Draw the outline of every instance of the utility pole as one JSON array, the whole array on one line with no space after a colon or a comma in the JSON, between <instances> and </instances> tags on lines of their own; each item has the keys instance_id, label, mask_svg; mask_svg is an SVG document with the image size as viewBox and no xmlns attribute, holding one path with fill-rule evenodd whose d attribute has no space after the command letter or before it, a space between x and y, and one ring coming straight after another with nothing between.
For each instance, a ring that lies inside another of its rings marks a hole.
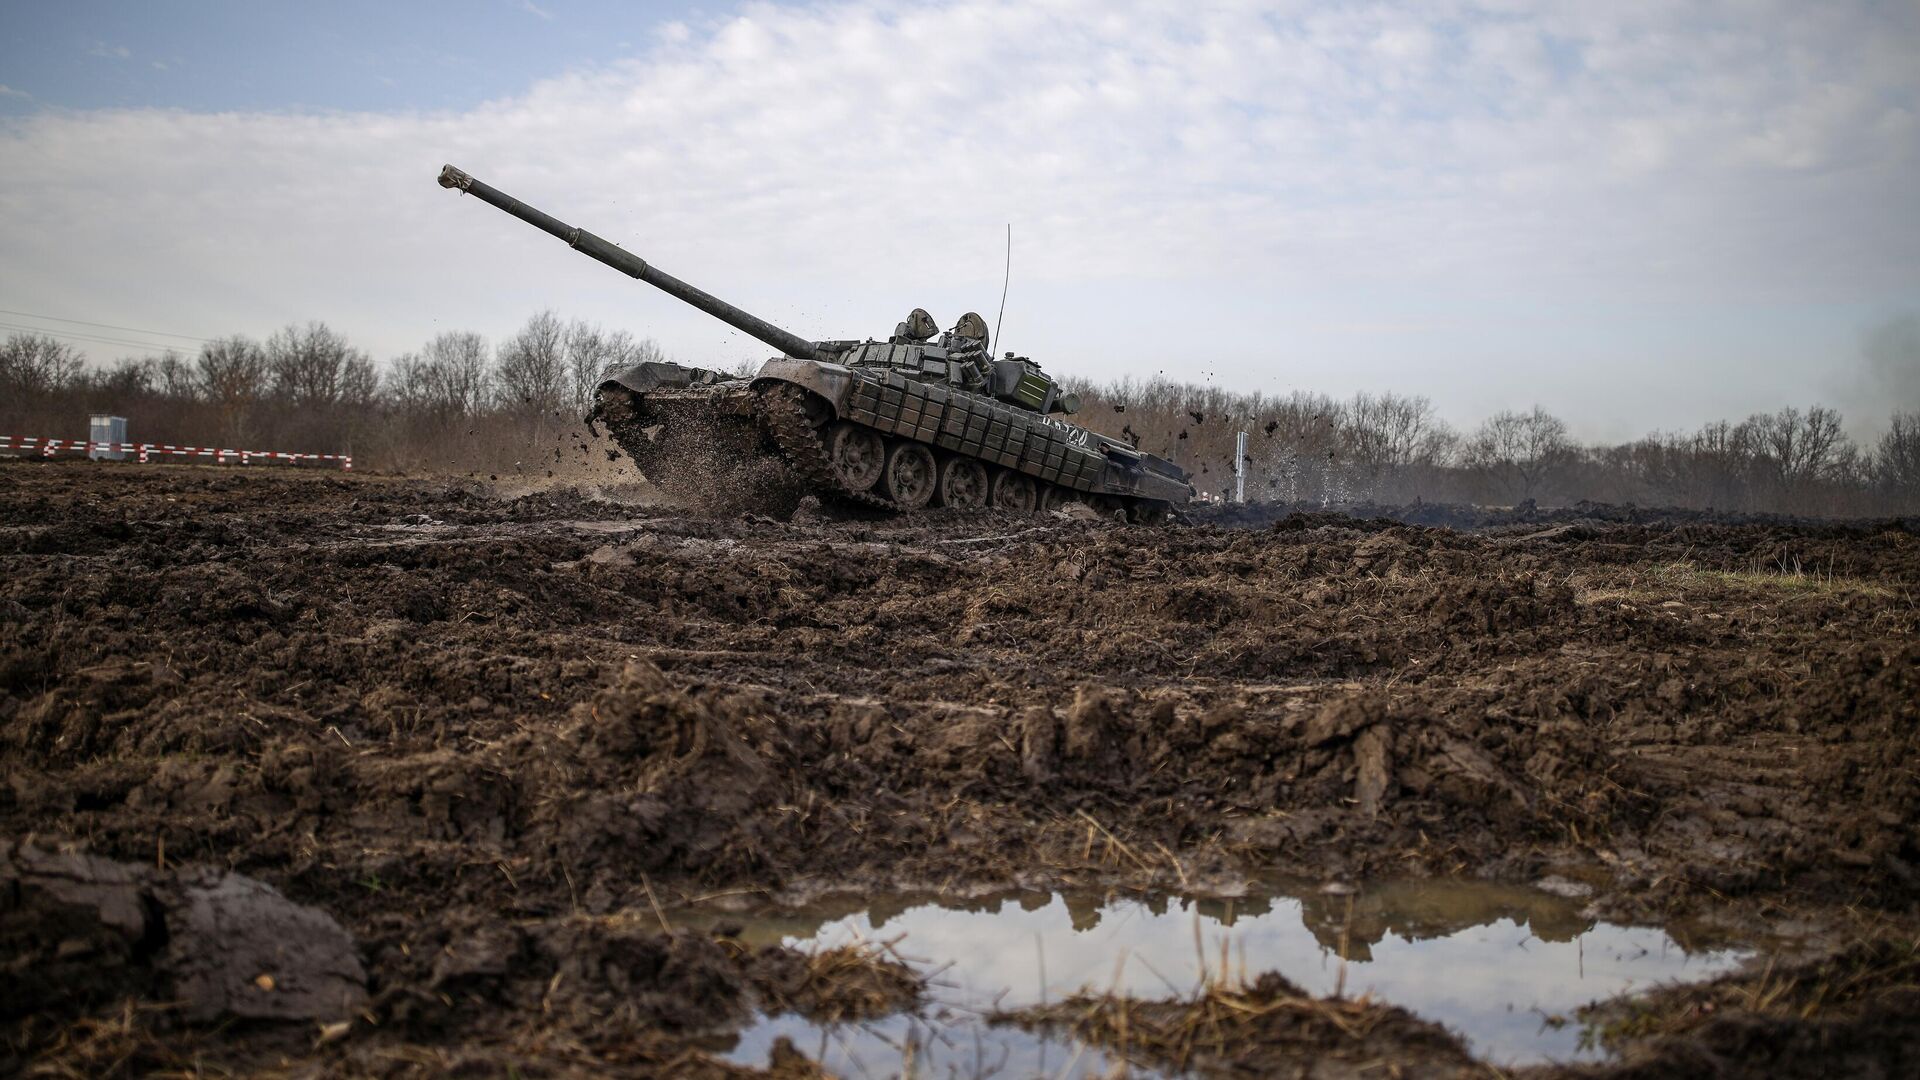
<instances>
[{"instance_id":1,"label":"utility pole","mask_svg":"<svg viewBox=\"0 0 1920 1080\"><path fill-rule=\"evenodd\" d=\"M1248 432L1242 431L1237 433L1236 444L1236 455L1234 471L1235 481L1235 503L1245 503L1245 487L1247 456Z\"/></svg>"}]
</instances>

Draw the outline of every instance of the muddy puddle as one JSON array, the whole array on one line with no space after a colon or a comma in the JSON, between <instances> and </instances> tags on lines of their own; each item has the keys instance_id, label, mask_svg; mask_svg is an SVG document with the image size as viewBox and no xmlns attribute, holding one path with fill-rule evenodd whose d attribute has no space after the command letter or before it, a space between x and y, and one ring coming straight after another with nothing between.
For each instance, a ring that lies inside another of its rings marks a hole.
<instances>
[{"instance_id":1,"label":"muddy puddle","mask_svg":"<svg viewBox=\"0 0 1920 1080\"><path fill-rule=\"evenodd\" d=\"M882 944L933 980L921 1014L825 1028L794 1016L763 1017L739 1034L725 1055L739 1064L763 1065L780 1037L843 1076L898 1075L908 1059L922 1076L1101 1076L1116 1063L1065 1035L1050 1036L987 1022L990 1014L1058 1000L1082 988L1153 1000L1189 996L1204 978L1246 978L1275 970L1314 995L1368 995L1454 1029L1478 1056L1500 1065L1597 1059L1574 1012L1587 1003L1665 983L1699 981L1730 971L1752 954L1739 949L1686 947L1664 928L1608 924L1587 916L1580 886L1560 881L1536 889L1462 880L1372 884L1350 891L1271 886L1232 900L1019 891L963 901L920 895L844 897L792 912L726 917L748 942L822 949L864 942Z\"/></svg>"}]
</instances>

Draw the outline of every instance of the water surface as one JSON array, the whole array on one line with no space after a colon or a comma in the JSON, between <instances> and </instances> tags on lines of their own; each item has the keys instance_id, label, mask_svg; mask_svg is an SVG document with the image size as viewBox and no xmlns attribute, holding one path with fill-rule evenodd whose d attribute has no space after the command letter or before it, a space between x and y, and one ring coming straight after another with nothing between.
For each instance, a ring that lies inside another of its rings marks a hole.
<instances>
[{"instance_id":1,"label":"water surface","mask_svg":"<svg viewBox=\"0 0 1920 1080\"><path fill-rule=\"evenodd\" d=\"M1736 967L1748 954L1728 949L1687 950L1663 929L1605 923L1583 914L1584 902L1538 889L1459 880L1385 882L1342 894L1283 887L1237 900L1018 891L965 902L913 895L842 897L803 910L724 920L743 925L747 942L822 948L883 940L922 972L938 972L924 1014L827 1029L793 1016L763 1018L740 1034L729 1059L761 1066L779 1036L842 1075L898 1076L910 1055L918 1076L1100 1076L1113 1063L1063 1036L1046 1037L981 1022L984 1012L1055 1001L1082 988L1156 999L1190 995L1206 973L1253 976L1274 970L1312 994L1371 995L1459 1032L1473 1052L1497 1064L1591 1060L1599 1053L1582 1045L1574 1010L1591 1002L1669 982L1707 979Z\"/></svg>"}]
</instances>

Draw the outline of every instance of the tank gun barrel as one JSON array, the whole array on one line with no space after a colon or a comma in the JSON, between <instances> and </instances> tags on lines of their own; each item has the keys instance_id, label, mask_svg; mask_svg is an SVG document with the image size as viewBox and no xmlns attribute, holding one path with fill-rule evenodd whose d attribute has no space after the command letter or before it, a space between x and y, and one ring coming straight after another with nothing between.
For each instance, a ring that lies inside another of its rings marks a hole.
<instances>
[{"instance_id":1,"label":"tank gun barrel","mask_svg":"<svg viewBox=\"0 0 1920 1080\"><path fill-rule=\"evenodd\" d=\"M827 350L651 266L645 260L583 229L574 227L515 199L449 164L444 166L437 180L441 186L467 193L568 243L574 249L625 274L645 282L775 348L787 356L811 360L831 360Z\"/></svg>"}]
</instances>

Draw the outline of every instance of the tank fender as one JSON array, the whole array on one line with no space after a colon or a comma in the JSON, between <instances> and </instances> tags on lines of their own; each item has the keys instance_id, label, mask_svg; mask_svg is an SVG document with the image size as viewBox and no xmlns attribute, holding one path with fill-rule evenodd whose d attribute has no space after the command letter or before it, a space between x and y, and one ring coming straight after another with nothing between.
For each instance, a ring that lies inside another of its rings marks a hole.
<instances>
[{"instance_id":1,"label":"tank fender","mask_svg":"<svg viewBox=\"0 0 1920 1080\"><path fill-rule=\"evenodd\" d=\"M766 361L753 378L754 385L759 386L771 381L776 381L799 386L824 399L831 407L836 417L843 415L857 376L851 368L835 363L778 358Z\"/></svg>"},{"instance_id":2,"label":"tank fender","mask_svg":"<svg viewBox=\"0 0 1920 1080\"><path fill-rule=\"evenodd\" d=\"M602 386L618 385L636 393L643 393L663 389L681 389L698 386L713 385L733 380L733 377L720 372L668 362L650 361L626 368L609 371L604 375Z\"/></svg>"}]
</instances>

